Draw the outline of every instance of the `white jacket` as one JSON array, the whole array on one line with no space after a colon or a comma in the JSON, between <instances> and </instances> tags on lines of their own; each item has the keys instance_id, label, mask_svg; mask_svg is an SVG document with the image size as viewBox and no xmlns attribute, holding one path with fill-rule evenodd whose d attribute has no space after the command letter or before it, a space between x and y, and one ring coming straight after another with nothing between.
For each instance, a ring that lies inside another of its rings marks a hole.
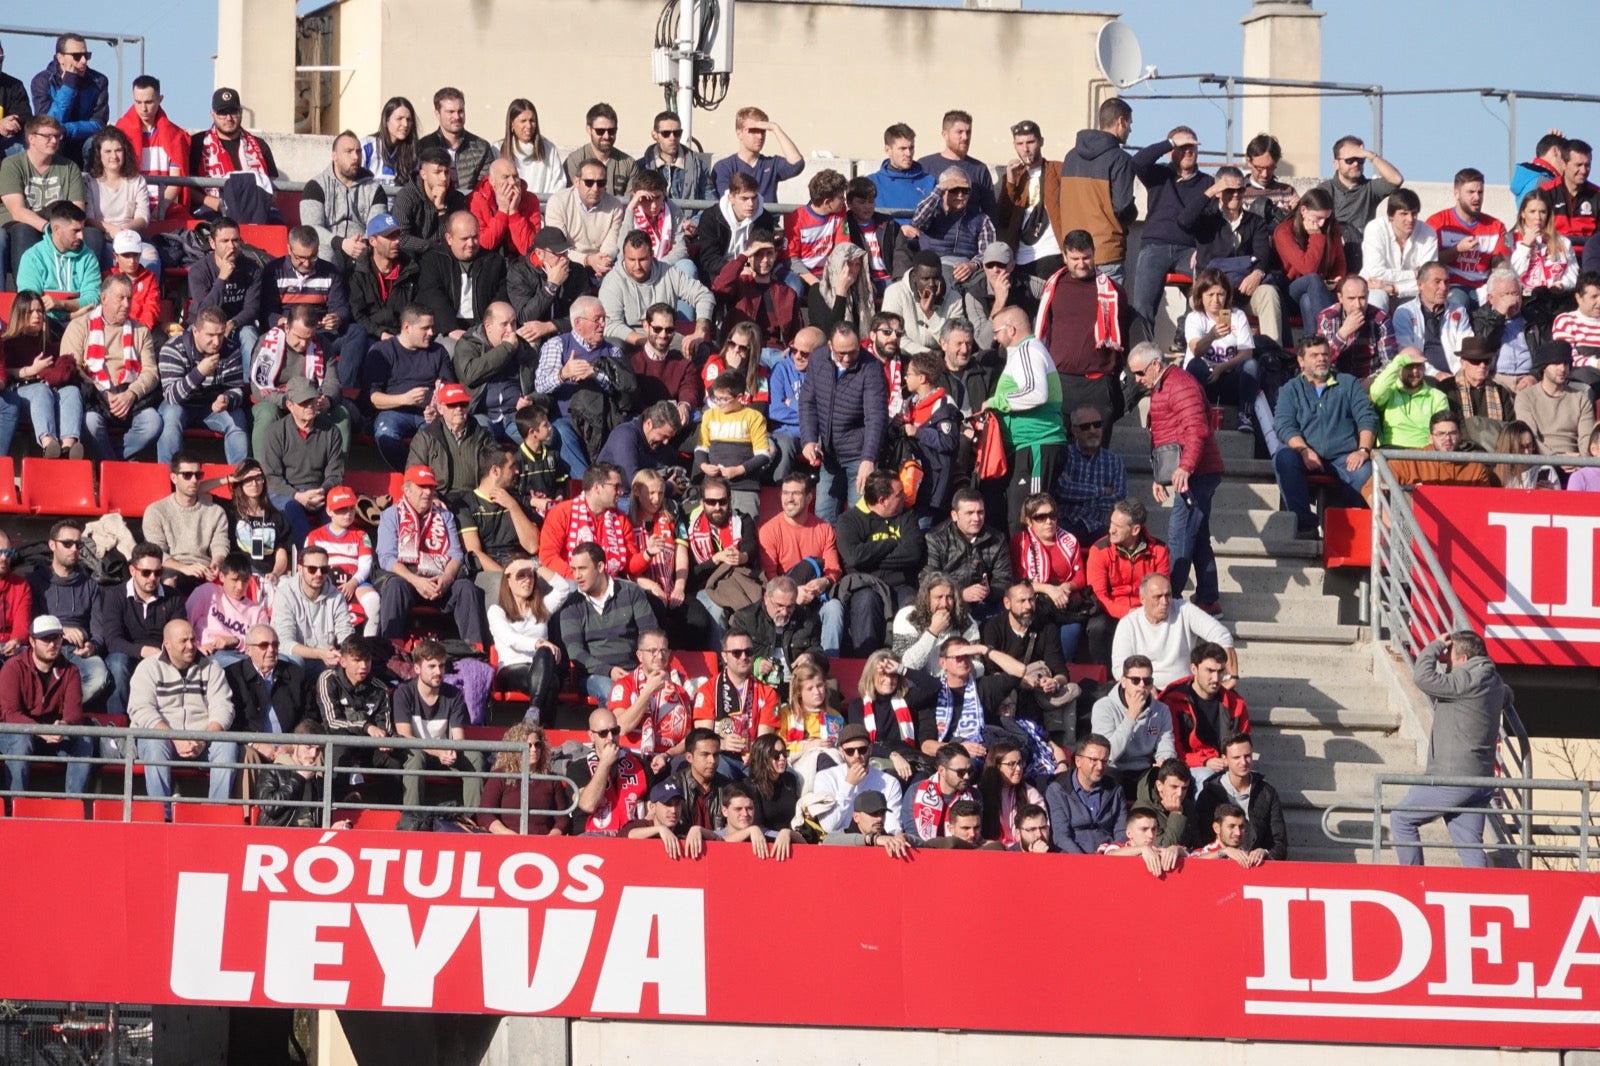
<instances>
[{"instance_id":1,"label":"white jacket","mask_svg":"<svg viewBox=\"0 0 1600 1066\"><path fill-rule=\"evenodd\" d=\"M1416 269L1438 258L1439 244L1436 232L1424 222L1418 220L1412 235L1403 247L1398 244L1392 225L1386 215L1380 214L1367 224L1363 233L1361 274L1371 282L1385 283L1395 286L1398 300L1408 300L1416 296L1418 291Z\"/></svg>"}]
</instances>

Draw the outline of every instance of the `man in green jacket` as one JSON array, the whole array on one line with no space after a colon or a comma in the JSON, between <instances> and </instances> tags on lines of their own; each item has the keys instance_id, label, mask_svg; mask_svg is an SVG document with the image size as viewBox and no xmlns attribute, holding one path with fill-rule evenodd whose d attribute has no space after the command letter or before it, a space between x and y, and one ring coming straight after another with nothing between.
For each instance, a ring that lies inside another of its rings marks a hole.
<instances>
[{"instance_id":1,"label":"man in green jacket","mask_svg":"<svg viewBox=\"0 0 1600 1066\"><path fill-rule=\"evenodd\" d=\"M1426 448L1430 439L1430 421L1434 414L1449 407L1447 395L1426 381L1426 361L1422 352L1414 347L1403 349L1387 364L1371 383L1369 393L1372 404L1382 418L1379 436L1379 446L1418 449Z\"/></svg>"}]
</instances>

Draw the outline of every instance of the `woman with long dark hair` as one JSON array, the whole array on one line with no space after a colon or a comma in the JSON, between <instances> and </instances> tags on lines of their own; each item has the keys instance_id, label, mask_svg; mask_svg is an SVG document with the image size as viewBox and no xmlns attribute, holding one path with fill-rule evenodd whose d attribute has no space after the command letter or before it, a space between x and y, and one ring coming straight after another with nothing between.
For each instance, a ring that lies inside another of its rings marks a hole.
<instances>
[{"instance_id":1,"label":"woman with long dark hair","mask_svg":"<svg viewBox=\"0 0 1600 1066\"><path fill-rule=\"evenodd\" d=\"M547 588L541 585L536 562L523 552L513 554L504 571L498 601L488 607L487 618L498 664L497 676L504 685L527 693L538 715L552 713L559 693L563 655L561 648L551 640L549 630L551 614Z\"/></svg>"},{"instance_id":2,"label":"woman with long dark hair","mask_svg":"<svg viewBox=\"0 0 1600 1066\"><path fill-rule=\"evenodd\" d=\"M1293 216L1280 223L1273 233L1273 244L1289 280L1289 296L1298 302L1302 318L1301 335L1315 335L1317 315L1336 301L1335 287L1347 270L1341 227L1333 218L1333 202L1331 196L1320 188L1311 188L1304 193Z\"/></svg>"},{"instance_id":3,"label":"woman with long dark hair","mask_svg":"<svg viewBox=\"0 0 1600 1066\"><path fill-rule=\"evenodd\" d=\"M113 125L99 130L91 139L85 150L85 210L88 217L86 236L93 232L94 242L91 246L104 266L110 266L111 258L105 250L121 231L130 230L141 236L150 221L150 196L148 184L140 171L137 155L128 137L121 129Z\"/></svg>"},{"instance_id":4,"label":"woman with long dark hair","mask_svg":"<svg viewBox=\"0 0 1600 1066\"><path fill-rule=\"evenodd\" d=\"M755 739L746 763L746 782L755 797L756 821L762 828L773 832L791 827L799 800L799 777L789 767L789 750L780 734L768 734Z\"/></svg>"},{"instance_id":5,"label":"woman with long dark hair","mask_svg":"<svg viewBox=\"0 0 1600 1066\"><path fill-rule=\"evenodd\" d=\"M48 326L43 295L25 289L17 294L0 340L5 370L4 390L0 394L0 454L8 454L23 404L27 406L36 438L45 458L83 458L84 451L81 439L85 411L74 357L61 354L59 342Z\"/></svg>"},{"instance_id":6,"label":"woman with long dark hair","mask_svg":"<svg viewBox=\"0 0 1600 1066\"><path fill-rule=\"evenodd\" d=\"M272 503L268 495L264 470L258 460L247 458L239 463L231 476L232 492L226 507L229 519L233 549L249 555L254 572L263 577L269 604L273 584L288 571L292 532L287 517Z\"/></svg>"},{"instance_id":7,"label":"woman with long dark hair","mask_svg":"<svg viewBox=\"0 0 1600 1066\"><path fill-rule=\"evenodd\" d=\"M519 777L491 777L486 781L480 802L486 810L475 815L478 825L492 833L515 835L519 833L519 812L525 808L529 810L528 835L566 836L572 819L566 814L535 814L534 811L557 811L568 806L569 792L560 782L530 778L525 797ZM501 739L505 742L526 744L526 752L498 752L491 770L497 774L521 775L525 763L529 774L549 774L550 753L544 729L538 725L523 721L509 727ZM503 813L490 813L498 809Z\"/></svg>"},{"instance_id":8,"label":"woman with long dark hair","mask_svg":"<svg viewBox=\"0 0 1600 1066\"><path fill-rule=\"evenodd\" d=\"M1238 429L1242 432L1254 432L1253 410L1256 396L1260 390L1260 367L1254 356L1255 338L1246 313L1236 305L1234 287L1226 274L1214 268L1206 268L1196 276L1192 290L1192 309L1185 319L1184 331L1189 357L1184 366L1204 387L1212 403L1220 403L1226 397L1235 399L1238 407Z\"/></svg>"},{"instance_id":9,"label":"woman with long dark hair","mask_svg":"<svg viewBox=\"0 0 1600 1066\"><path fill-rule=\"evenodd\" d=\"M528 99L516 98L508 105L504 137L499 148L499 157L512 161L529 190L544 200L554 193L570 185L565 169L562 152L555 142L543 136L537 107Z\"/></svg>"},{"instance_id":10,"label":"woman with long dark hair","mask_svg":"<svg viewBox=\"0 0 1600 1066\"><path fill-rule=\"evenodd\" d=\"M1024 780L1028 758L1016 745L1003 742L988 748L979 787L981 800L983 839L997 841L1007 846L1017 843L1016 811L1029 803L1043 808L1044 802L1038 790Z\"/></svg>"},{"instance_id":11,"label":"woman with long dark hair","mask_svg":"<svg viewBox=\"0 0 1600 1066\"><path fill-rule=\"evenodd\" d=\"M362 165L381 182L403 185L409 182L417 171L417 111L407 98L395 95L384 104L378 131L361 140Z\"/></svg>"}]
</instances>

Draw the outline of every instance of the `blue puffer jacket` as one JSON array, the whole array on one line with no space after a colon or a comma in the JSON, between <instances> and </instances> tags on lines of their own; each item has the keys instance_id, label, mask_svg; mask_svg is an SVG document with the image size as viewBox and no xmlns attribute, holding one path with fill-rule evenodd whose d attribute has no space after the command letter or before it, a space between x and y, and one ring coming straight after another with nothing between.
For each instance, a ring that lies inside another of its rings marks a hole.
<instances>
[{"instance_id":1,"label":"blue puffer jacket","mask_svg":"<svg viewBox=\"0 0 1600 1066\"><path fill-rule=\"evenodd\" d=\"M914 210L925 196L933 191L935 179L916 162L906 170L891 169L886 159L878 170L868 175L877 188L877 208L884 211L900 209L908 211Z\"/></svg>"},{"instance_id":2,"label":"blue puffer jacket","mask_svg":"<svg viewBox=\"0 0 1600 1066\"><path fill-rule=\"evenodd\" d=\"M821 443L825 457L848 469L864 460L876 462L882 449L887 419L887 385L884 373L876 359L862 352L850 369L841 373L826 350L819 348L808 367L800 398L801 441Z\"/></svg>"},{"instance_id":3,"label":"blue puffer jacket","mask_svg":"<svg viewBox=\"0 0 1600 1066\"><path fill-rule=\"evenodd\" d=\"M32 79L30 91L35 114L49 114L63 124L65 135L61 153L73 159L79 159L81 146L109 122L109 84L107 76L90 68L78 80L78 86L66 85L59 66L53 59L49 66Z\"/></svg>"}]
</instances>

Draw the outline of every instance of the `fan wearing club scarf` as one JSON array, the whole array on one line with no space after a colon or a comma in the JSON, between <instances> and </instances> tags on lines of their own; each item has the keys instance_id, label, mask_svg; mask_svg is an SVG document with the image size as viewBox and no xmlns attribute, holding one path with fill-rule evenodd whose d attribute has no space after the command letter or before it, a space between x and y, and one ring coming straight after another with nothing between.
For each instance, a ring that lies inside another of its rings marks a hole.
<instances>
[{"instance_id":1,"label":"fan wearing club scarf","mask_svg":"<svg viewBox=\"0 0 1600 1066\"><path fill-rule=\"evenodd\" d=\"M630 196L623 219L632 229L644 232L649 237L656 260L696 279L700 276L695 261L690 258L682 213L669 201L665 179L657 171L636 169L630 183Z\"/></svg>"},{"instance_id":2,"label":"fan wearing club scarf","mask_svg":"<svg viewBox=\"0 0 1600 1066\"><path fill-rule=\"evenodd\" d=\"M909 841L919 846L948 834L948 825L951 809L958 801L966 800L976 805L980 803L979 794L973 786L975 767L972 757L961 745L952 743L939 746L933 753L937 760L936 772L913 788L902 805L900 824Z\"/></svg>"},{"instance_id":3,"label":"fan wearing club scarf","mask_svg":"<svg viewBox=\"0 0 1600 1066\"><path fill-rule=\"evenodd\" d=\"M857 697L851 700L846 709L847 726L859 725L866 731L873 759L889 758L896 776L903 783L909 781L918 765L926 762L916 744L916 717L932 707L938 692L938 685L922 672L906 670L902 662L888 649L879 649L869 656L861 673Z\"/></svg>"},{"instance_id":4,"label":"fan wearing club scarf","mask_svg":"<svg viewBox=\"0 0 1600 1066\"><path fill-rule=\"evenodd\" d=\"M779 697L776 689L753 677L754 645L750 635L742 633L729 633L723 640L722 669L698 690L695 698L693 712L694 727L712 729L720 739L724 760L738 765L756 736L778 732Z\"/></svg>"},{"instance_id":5,"label":"fan wearing club scarf","mask_svg":"<svg viewBox=\"0 0 1600 1066\"><path fill-rule=\"evenodd\" d=\"M601 461L588 466L583 475L583 492L576 497L558 502L549 508L541 527L540 544L540 564L567 578L572 579L571 554L582 543L597 543L605 557L605 571L612 577L632 577L646 573L652 557L662 549L660 543L649 543L640 551L631 521L616 507L623 488L623 477L620 468L611 463Z\"/></svg>"},{"instance_id":6,"label":"fan wearing club scarf","mask_svg":"<svg viewBox=\"0 0 1600 1066\"><path fill-rule=\"evenodd\" d=\"M1001 704L1006 694L1016 686L1013 678L1023 676L1024 666L1005 653L981 644L970 644L960 637L950 637L940 644L939 662L943 677L932 704L916 714L915 733L918 746L924 755L935 757L944 745L955 744L973 758L982 758L986 751L984 737L986 728L999 722ZM982 655L1000 669L981 678L977 676L973 660Z\"/></svg>"},{"instance_id":7,"label":"fan wearing club scarf","mask_svg":"<svg viewBox=\"0 0 1600 1066\"><path fill-rule=\"evenodd\" d=\"M1110 443L1110 428L1125 408L1119 379L1129 347L1133 313L1129 299L1118 283L1096 271L1094 239L1086 229L1069 231L1062 240L1064 267L1051 277L1041 298L1035 333L1048 349L1060 375L1063 420L1082 404L1093 406L1107 423L1105 442Z\"/></svg>"}]
</instances>

